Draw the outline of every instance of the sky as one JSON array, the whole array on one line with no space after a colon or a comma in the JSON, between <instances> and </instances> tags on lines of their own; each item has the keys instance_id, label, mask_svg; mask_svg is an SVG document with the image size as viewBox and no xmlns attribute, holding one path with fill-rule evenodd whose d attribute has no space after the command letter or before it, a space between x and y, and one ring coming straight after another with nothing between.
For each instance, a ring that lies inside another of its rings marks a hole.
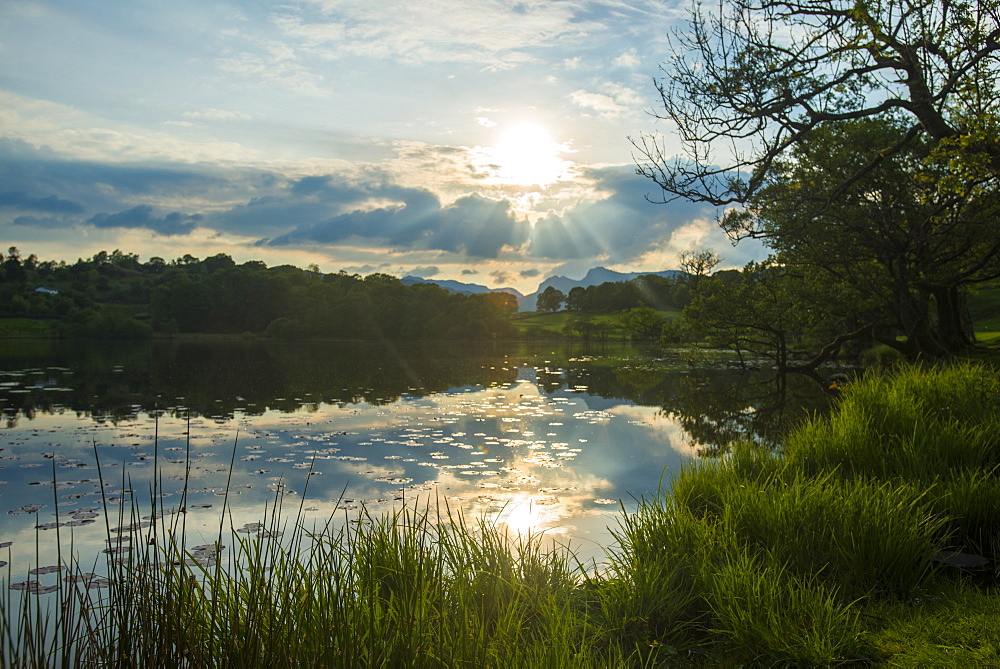
<instances>
[{"instance_id":1,"label":"sky","mask_svg":"<svg viewBox=\"0 0 1000 669\"><path fill-rule=\"evenodd\" d=\"M0 4L0 244L48 259L72 261L115 249L170 260L188 254L201 258L220 253L274 265L319 266L321 271L450 279L531 293L544 278L557 274L579 279L595 265L628 272L674 269L681 251L711 249L722 257L721 267L738 267L765 254L750 242L733 246L715 224L716 210L691 202L650 203L660 195L655 183L635 174L634 138L657 133L669 153L679 151L670 123L656 118L658 65L667 58L669 31L683 25L687 2L636 0L555 1L433 0L260 0L249 4L211 0L6 0Z\"/></svg>"}]
</instances>

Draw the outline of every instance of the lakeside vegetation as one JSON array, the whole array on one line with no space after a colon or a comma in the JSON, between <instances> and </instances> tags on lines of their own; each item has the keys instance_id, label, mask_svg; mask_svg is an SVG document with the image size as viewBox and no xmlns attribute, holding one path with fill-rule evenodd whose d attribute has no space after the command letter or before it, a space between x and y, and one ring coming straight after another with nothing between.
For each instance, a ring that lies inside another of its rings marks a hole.
<instances>
[{"instance_id":1,"label":"lakeside vegetation","mask_svg":"<svg viewBox=\"0 0 1000 669\"><path fill-rule=\"evenodd\" d=\"M830 292L789 292L787 282L797 279L763 265L710 273L719 260L710 253L688 254L681 259L685 272L673 277L646 275L630 281L575 288L567 295L549 288L537 312L517 313L516 299L508 293L454 294L432 284L405 285L389 275L324 274L288 266L269 268L257 260L238 265L224 253L201 260L186 255L169 263L155 257L142 264L136 255L116 251L69 263L40 260L11 248L0 266L0 337L147 338L151 336L256 336L285 340L314 339L388 341L465 340L545 340L570 339L588 342L627 340L656 342L665 347L694 344L730 349L741 358L768 357L776 366L790 368L812 359L814 366L840 352L856 356L879 345L907 354L907 340L901 329L884 326L880 333L866 326L838 340L845 318L816 307ZM983 343L992 343L1000 332L1000 289L993 281L967 291L968 325Z\"/></svg>"},{"instance_id":2,"label":"lakeside vegetation","mask_svg":"<svg viewBox=\"0 0 1000 669\"><path fill-rule=\"evenodd\" d=\"M1000 550L1000 482L1000 380L994 368L965 364L944 368L905 367L847 385L833 414L806 422L790 434L779 454L751 443L734 444L730 456L694 462L657 495L640 499L637 511L623 515L605 566L576 564L569 550L549 547L540 536L507 536L501 529L450 514L444 503L404 508L384 517L361 516L322 528L304 528L295 512L272 504L260 525L200 547L185 545L184 517L157 503L136 504L135 516L155 515L159 520L137 532L125 560L108 562L108 589L86 589L93 576L66 578L52 595L5 592L2 655L21 667L73 663L383 666L677 666L714 664L995 664L1000 662L1000 599L995 562Z\"/></svg>"},{"instance_id":3,"label":"lakeside vegetation","mask_svg":"<svg viewBox=\"0 0 1000 669\"><path fill-rule=\"evenodd\" d=\"M72 263L43 261L32 255L24 258L13 246L2 263L0 320L24 319L6 324L7 332L20 325L19 335L41 333L99 338L144 338L156 333L167 335L197 333L262 335L282 339L317 337L372 340L410 340L443 339L488 340L514 336L508 315L516 306L513 296L503 293L456 295L431 284L404 285L395 277L377 273L364 277L343 272L322 275L317 268L303 270L288 265L269 268L258 260L238 265L224 253L200 260L188 255L169 263L158 257L141 263L137 255L116 250Z\"/></svg>"}]
</instances>

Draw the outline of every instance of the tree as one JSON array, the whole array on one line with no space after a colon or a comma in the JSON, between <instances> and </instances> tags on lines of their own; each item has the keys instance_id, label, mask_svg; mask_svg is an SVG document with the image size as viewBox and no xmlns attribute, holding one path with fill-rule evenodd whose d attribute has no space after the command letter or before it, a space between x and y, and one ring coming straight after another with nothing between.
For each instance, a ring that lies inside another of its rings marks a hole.
<instances>
[{"instance_id":1,"label":"tree","mask_svg":"<svg viewBox=\"0 0 1000 669\"><path fill-rule=\"evenodd\" d=\"M661 334L663 326L666 322L666 318L660 313L648 306L642 305L620 313L617 318L620 326L634 337L639 339L656 340Z\"/></svg>"},{"instance_id":2,"label":"tree","mask_svg":"<svg viewBox=\"0 0 1000 669\"><path fill-rule=\"evenodd\" d=\"M555 312L560 309L565 300L565 294L552 286L548 286L542 293L538 295L536 304L539 311L544 311Z\"/></svg>"},{"instance_id":3,"label":"tree","mask_svg":"<svg viewBox=\"0 0 1000 669\"><path fill-rule=\"evenodd\" d=\"M704 281L684 311L684 321L692 332L705 338L709 346L734 350L745 365L747 354L770 358L778 369L784 371L813 371L823 362L836 354L847 341L866 335L870 330L868 324L836 335L837 313L825 310L825 286L814 281L812 277L795 273L771 259L762 263L751 262L741 271L722 271ZM800 363L795 360L806 355L806 348L814 348L815 342L825 342L817 354Z\"/></svg>"},{"instance_id":4,"label":"tree","mask_svg":"<svg viewBox=\"0 0 1000 669\"><path fill-rule=\"evenodd\" d=\"M486 294L489 301L493 303L496 307L508 313L515 313L518 309L518 302L517 298L514 294L504 291L493 291Z\"/></svg>"},{"instance_id":5,"label":"tree","mask_svg":"<svg viewBox=\"0 0 1000 669\"><path fill-rule=\"evenodd\" d=\"M667 201L679 197L721 205L745 202L766 185L774 163L816 130L833 123L897 113L908 122L906 133L892 146L855 147L867 157L846 183L874 168L883 158L900 152L918 137L927 138L940 159L952 163L959 174L1000 173L1000 96L996 95L1000 55L1000 0L728 0L713 13L704 12L699 4L692 10L688 28L673 35L671 55L662 68L666 76L657 82L664 110L659 116L676 124L684 150L674 156L655 135L632 140L640 155L639 173L659 184Z\"/></svg>"},{"instance_id":6,"label":"tree","mask_svg":"<svg viewBox=\"0 0 1000 669\"><path fill-rule=\"evenodd\" d=\"M981 174L975 188L951 194L933 185L948 178L947 170L934 164L932 140L919 138L845 186L865 160L856 147L893 145L908 132L905 126L890 119L868 118L819 128L792 150L788 160L775 163L769 183L749 199L746 209L728 213L722 224L728 229L764 239L774 249L783 265L825 273L827 281L851 285L861 296L859 302L880 303L880 309L865 314L883 342L914 356L923 353L934 355L960 350L973 342L964 296L968 286L1000 277L1000 175ZM823 202L823 215L817 218L814 211ZM897 343L897 332L903 333L905 340ZM859 305L849 305L855 313L860 313Z\"/></svg>"},{"instance_id":7,"label":"tree","mask_svg":"<svg viewBox=\"0 0 1000 669\"><path fill-rule=\"evenodd\" d=\"M581 286L574 286L569 292L566 299L566 306L568 310L575 311L584 311L587 303L587 292L585 288Z\"/></svg>"},{"instance_id":8,"label":"tree","mask_svg":"<svg viewBox=\"0 0 1000 669\"><path fill-rule=\"evenodd\" d=\"M720 260L719 256L715 253L709 250L693 251L695 250L688 250L679 253L679 267L685 274L692 288L696 287L701 278L711 273L714 268L719 264Z\"/></svg>"}]
</instances>

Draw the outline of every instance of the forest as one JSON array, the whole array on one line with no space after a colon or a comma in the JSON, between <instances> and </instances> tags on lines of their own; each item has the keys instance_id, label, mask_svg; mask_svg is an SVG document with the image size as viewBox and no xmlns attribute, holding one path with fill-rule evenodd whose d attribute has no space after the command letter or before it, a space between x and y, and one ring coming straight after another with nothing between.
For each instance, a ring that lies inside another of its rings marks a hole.
<instances>
[{"instance_id":1,"label":"forest","mask_svg":"<svg viewBox=\"0 0 1000 669\"><path fill-rule=\"evenodd\" d=\"M503 292L461 296L430 284L404 285L396 278L385 274L360 275L343 272L328 274L286 265L268 268L261 260L238 264L225 253L201 259L188 255L169 262L155 256L142 263L137 255L119 251L103 252L71 264L25 256L12 246L0 263L0 317L33 319L42 325L40 334L108 338L140 338L162 333L256 334L288 339L311 337L387 340L461 339L478 340L510 338L515 331L508 315L517 308L514 296Z\"/></svg>"}]
</instances>

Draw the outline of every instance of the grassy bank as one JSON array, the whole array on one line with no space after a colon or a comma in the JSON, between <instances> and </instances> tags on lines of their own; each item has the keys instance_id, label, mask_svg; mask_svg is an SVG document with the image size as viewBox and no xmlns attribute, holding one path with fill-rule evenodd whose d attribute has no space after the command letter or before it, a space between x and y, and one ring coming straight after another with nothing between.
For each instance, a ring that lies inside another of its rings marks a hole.
<instances>
[{"instance_id":1,"label":"grassy bank","mask_svg":"<svg viewBox=\"0 0 1000 669\"><path fill-rule=\"evenodd\" d=\"M131 533L133 549L108 565L109 588L88 590L89 575L63 581L55 594L6 593L3 619L3 666L68 664L237 665L554 667L769 664L818 665L849 663L884 665L1000 664L1000 604L995 567L1000 543L1000 381L995 370L965 364L947 369L905 368L848 385L834 413L800 426L777 455L752 444L736 445L727 457L696 462L670 482L670 489L639 501L636 511L623 515L605 565L581 565L565 550L552 549L538 537L510 537L491 525L466 521L440 507L405 508L378 518L363 514L322 528L303 528L294 509L268 508L263 524L222 533L214 546L185 546L182 514L136 512L160 519Z\"/></svg>"}]
</instances>

